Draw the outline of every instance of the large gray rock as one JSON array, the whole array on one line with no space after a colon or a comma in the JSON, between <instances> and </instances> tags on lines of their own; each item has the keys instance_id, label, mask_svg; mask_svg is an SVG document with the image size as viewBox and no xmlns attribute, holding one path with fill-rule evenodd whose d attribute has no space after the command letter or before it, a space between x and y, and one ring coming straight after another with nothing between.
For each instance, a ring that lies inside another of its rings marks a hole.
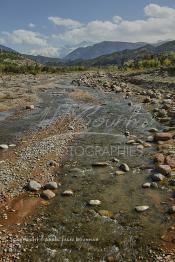
<instances>
[{"instance_id":1,"label":"large gray rock","mask_svg":"<svg viewBox=\"0 0 175 262\"><path fill-rule=\"evenodd\" d=\"M40 184L37 182L33 180L29 181L29 182L27 186L27 189L30 191L39 191L41 188L41 184Z\"/></svg>"},{"instance_id":2,"label":"large gray rock","mask_svg":"<svg viewBox=\"0 0 175 262\"><path fill-rule=\"evenodd\" d=\"M44 188L47 189L54 190L58 188L58 184L55 182L50 182L46 184Z\"/></svg>"}]
</instances>

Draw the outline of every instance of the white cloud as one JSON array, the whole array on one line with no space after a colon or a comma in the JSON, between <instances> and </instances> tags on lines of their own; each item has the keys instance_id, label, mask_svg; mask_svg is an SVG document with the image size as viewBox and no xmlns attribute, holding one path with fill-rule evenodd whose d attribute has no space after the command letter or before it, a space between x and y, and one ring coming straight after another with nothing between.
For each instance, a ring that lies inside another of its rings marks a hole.
<instances>
[{"instance_id":1,"label":"white cloud","mask_svg":"<svg viewBox=\"0 0 175 262\"><path fill-rule=\"evenodd\" d=\"M117 24L120 24L122 22L122 18L119 16L114 16L113 18L113 22Z\"/></svg>"},{"instance_id":2,"label":"white cloud","mask_svg":"<svg viewBox=\"0 0 175 262\"><path fill-rule=\"evenodd\" d=\"M162 18L169 18L171 16L175 16L175 9L167 7L161 6L154 4L150 4L148 5L144 8L144 10L146 15L151 17Z\"/></svg>"},{"instance_id":3,"label":"white cloud","mask_svg":"<svg viewBox=\"0 0 175 262\"><path fill-rule=\"evenodd\" d=\"M81 42L95 43L103 41L126 41L135 42L139 41L151 43L156 42L160 40L175 39L175 32L174 28L175 22L175 9L170 7L155 5L157 4L150 4L144 7L144 18L139 20L127 20L117 15L112 18L108 21L95 20L84 24L79 21L52 16L48 17L48 20L58 27L58 31L62 26L60 33L55 34L55 30L50 32L50 36L45 36L31 30L27 30L19 29L12 32L0 32L0 43L9 45L13 48L16 48L16 45L20 45L17 48L32 54L38 54L51 57L56 57L62 54L63 50L65 54L65 46L75 47L81 46ZM31 29L35 26L32 22L28 25ZM30 50L30 46L32 46L32 50Z\"/></svg>"},{"instance_id":4,"label":"white cloud","mask_svg":"<svg viewBox=\"0 0 175 262\"><path fill-rule=\"evenodd\" d=\"M34 28L35 26L35 24L31 23L30 22L28 26L31 28Z\"/></svg>"},{"instance_id":5,"label":"white cloud","mask_svg":"<svg viewBox=\"0 0 175 262\"><path fill-rule=\"evenodd\" d=\"M32 49L30 52L31 55L39 55L49 57L58 57L59 55L59 48L51 47L45 47L47 48L36 49Z\"/></svg>"},{"instance_id":6,"label":"white cloud","mask_svg":"<svg viewBox=\"0 0 175 262\"><path fill-rule=\"evenodd\" d=\"M48 17L48 20L52 22L53 23L58 26L62 26L70 28L77 28L81 27L81 23L78 21L70 19L66 19L59 17Z\"/></svg>"},{"instance_id":7,"label":"white cloud","mask_svg":"<svg viewBox=\"0 0 175 262\"><path fill-rule=\"evenodd\" d=\"M0 38L0 44L5 44L5 40L2 38Z\"/></svg>"},{"instance_id":8,"label":"white cloud","mask_svg":"<svg viewBox=\"0 0 175 262\"><path fill-rule=\"evenodd\" d=\"M111 21L103 21L95 20L97 21L92 21L78 28L73 28L66 31L62 33L57 35L57 40L61 41L65 43L77 44L83 41L97 42L110 40L111 41L130 41L134 42L139 41L143 41L151 43L160 40L175 39L175 32L174 28L175 22L175 9L168 7L161 6L154 4L148 4L144 9L145 15L145 19L139 20L125 20L118 16L114 16Z\"/></svg>"},{"instance_id":9,"label":"white cloud","mask_svg":"<svg viewBox=\"0 0 175 262\"><path fill-rule=\"evenodd\" d=\"M9 42L16 44L22 44L33 45L46 46L47 44L47 42L45 38L40 34L36 32L25 30L19 29L10 33L8 32L4 33L6 38L7 38Z\"/></svg>"}]
</instances>

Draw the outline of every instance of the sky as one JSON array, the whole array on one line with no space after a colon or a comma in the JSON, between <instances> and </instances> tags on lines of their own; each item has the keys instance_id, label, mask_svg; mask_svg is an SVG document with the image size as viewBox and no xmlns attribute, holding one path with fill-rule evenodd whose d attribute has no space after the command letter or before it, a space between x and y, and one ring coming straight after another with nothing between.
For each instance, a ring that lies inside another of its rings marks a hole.
<instances>
[{"instance_id":1,"label":"sky","mask_svg":"<svg viewBox=\"0 0 175 262\"><path fill-rule=\"evenodd\" d=\"M20 52L35 55L42 55L52 57L61 57L65 55L69 52L80 46L85 46L104 41L117 41L140 42L154 43L160 41L175 39L175 0L109 0L16 0L0 0L0 44L10 47Z\"/></svg>"}]
</instances>

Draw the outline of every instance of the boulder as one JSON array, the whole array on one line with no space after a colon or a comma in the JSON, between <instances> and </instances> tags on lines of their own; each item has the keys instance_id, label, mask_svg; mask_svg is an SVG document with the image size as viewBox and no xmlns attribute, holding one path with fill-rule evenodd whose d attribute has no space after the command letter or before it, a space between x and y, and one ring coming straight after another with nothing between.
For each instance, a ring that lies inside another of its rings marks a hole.
<instances>
[{"instance_id":1,"label":"boulder","mask_svg":"<svg viewBox=\"0 0 175 262\"><path fill-rule=\"evenodd\" d=\"M156 153L154 156L154 160L156 163L163 164L165 160L165 156L161 153Z\"/></svg>"},{"instance_id":2,"label":"boulder","mask_svg":"<svg viewBox=\"0 0 175 262\"><path fill-rule=\"evenodd\" d=\"M171 167L168 165L159 165L158 168L159 172L160 172L165 175L170 175L171 173Z\"/></svg>"},{"instance_id":3,"label":"boulder","mask_svg":"<svg viewBox=\"0 0 175 262\"><path fill-rule=\"evenodd\" d=\"M37 182L33 180L29 181L29 182L27 186L27 189L30 191L39 191L41 188L41 184L40 184Z\"/></svg>"},{"instance_id":4,"label":"boulder","mask_svg":"<svg viewBox=\"0 0 175 262\"><path fill-rule=\"evenodd\" d=\"M55 193L48 189L46 190L44 190L41 195L42 198L49 200L55 197Z\"/></svg>"},{"instance_id":5,"label":"boulder","mask_svg":"<svg viewBox=\"0 0 175 262\"><path fill-rule=\"evenodd\" d=\"M50 182L46 184L44 188L47 189L54 190L58 188L58 184L55 182Z\"/></svg>"},{"instance_id":6,"label":"boulder","mask_svg":"<svg viewBox=\"0 0 175 262\"><path fill-rule=\"evenodd\" d=\"M155 141L166 141L172 139L173 135L172 133L168 132L163 132L161 133L155 133L154 138Z\"/></svg>"},{"instance_id":7,"label":"boulder","mask_svg":"<svg viewBox=\"0 0 175 262\"><path fill-rule=\"evenodd\" d=\"M166 164L170 166L171 168L175 168L175 155L173 154L171 155L166 156Z\"/></svg>"}]
</instances>

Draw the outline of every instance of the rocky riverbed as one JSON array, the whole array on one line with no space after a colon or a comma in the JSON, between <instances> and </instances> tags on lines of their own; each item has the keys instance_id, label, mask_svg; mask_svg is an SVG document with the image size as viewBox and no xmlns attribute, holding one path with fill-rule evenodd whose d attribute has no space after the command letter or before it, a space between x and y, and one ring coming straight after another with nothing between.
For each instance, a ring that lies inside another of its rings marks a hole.
<instances>
[{"instance_id":1,"label":"rocky riverbed","mask_svg":"<svg viewBox=\"0 0 175 262\"><path fill-rule=\"evenodd\" d=\"M1 261L10 261L15 258L24 261L174 261L174 215L175 211L174 188L174 157L175 153L174 126L174 90L165 86L159 88L147 87L130 83L131 78L115 73L94 72L81 75L56 77L51 82L48 90L38 96L43 102L35 105L42 110L49 105L49 115L38 125L38 114L41 118L39 108L37 114L32 109L27 122L24 114L15 119L17 128L22 122L27 129L32 118L36 126L34 130L27 132L17 144L6 143L9 133L1 145L1 197L2 203L0 225L1 223ZM8 133L12 132L10 126L5 126ZM12 116L10 121L14 124Z\"/></svg>"}]
</instances>

